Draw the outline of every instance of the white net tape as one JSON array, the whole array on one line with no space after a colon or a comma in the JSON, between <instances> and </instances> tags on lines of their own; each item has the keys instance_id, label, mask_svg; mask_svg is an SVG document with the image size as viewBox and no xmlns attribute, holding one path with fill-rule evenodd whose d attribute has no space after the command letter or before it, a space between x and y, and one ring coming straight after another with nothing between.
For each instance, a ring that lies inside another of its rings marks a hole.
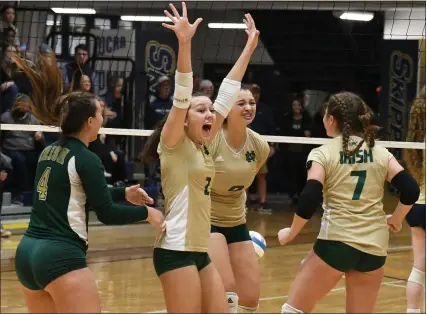
<instances>
[{"instance_id":1,"label":"white net tape","mask_svg":"<svg viewBox=\"0 0 427 314\"><path fill-rule=\"evenodd\" d=\"M281 143L308 144L306 145L322 145L330 141L330 139L324 138L293 137L286 136L263 136L268 142ZM61 132L58 127L34 125L14 124L0 124L0 130L5 131L29 131L33 132L37 131L46 132ZM108 128L101 128L99 134L115 135L136 136L143 137L150 136L153 130L124 129ZM384 147L391 148L416 149L421 149L425 150L425 143L413 142L380 141L375 142Z\"/></svg>"}]
</instances>

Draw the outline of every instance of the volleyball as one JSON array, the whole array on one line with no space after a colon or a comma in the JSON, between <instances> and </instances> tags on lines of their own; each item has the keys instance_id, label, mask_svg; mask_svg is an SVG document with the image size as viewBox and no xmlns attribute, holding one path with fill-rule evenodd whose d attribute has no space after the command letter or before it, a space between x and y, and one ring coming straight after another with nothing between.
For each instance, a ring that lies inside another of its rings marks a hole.
<instances>
[{"instance_id":1,"label":"volleyball","mask_svg":"<svg viewBox=\"0 0 427 314\"><path fill-rule=\"evenodd\" d=\"M264 254L266 247L266 242L263 236L259 233L255 231L251 231L249 232L254 248L254 249L259 258L261 258Z\"/></svg>"}]
</instances>

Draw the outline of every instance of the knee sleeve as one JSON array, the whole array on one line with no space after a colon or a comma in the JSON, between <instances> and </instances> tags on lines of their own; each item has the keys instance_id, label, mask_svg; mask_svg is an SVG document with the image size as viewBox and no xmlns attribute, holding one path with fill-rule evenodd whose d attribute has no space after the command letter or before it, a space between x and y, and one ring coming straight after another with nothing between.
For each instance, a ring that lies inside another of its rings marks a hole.
<instances>
[{"instance_id":1,"label":"knee sleeve","mask_svg":"<svg viewBox=\"0 0 427 314\"><path fill-rule=\"evenodd\" d=\"M286 303L282 306L281 314L286 313L302 313L304 312L293 307Z\"/></svg>"},{"instance_id":2,"label":"knee sleeve","mask_svg":"<svg viewBox=\"0 0 427 314\"><path fill-rule=\"evenodd\" d=\"M239 313L256 313L258 311L259 305L255 307L248 307L241 305L238 306L239 310Z\"/></svg>"},{"instance_id":3,"label":"knee sleeve","mask_svg":"<svg viewBox=\"0 0 427 314\"><path fill-rule=\"evenodd\" d=\"M238 303L238 296L236 293L232 292L227 292L226 295L228 304L229 312L230 313L237 313Z\"/></svg>"},{"instance_id":4,"label":"knee sleeve","mask_svg":"<svg viewBox=\"0 0 427 314\"><path fill-rule=\"evenodd\" d=\"M424 272L413 267L409 277L408 280L408 281L413 282L422 286L423 287L425 287L425 272Z\"/></svg>"}]
</instances>

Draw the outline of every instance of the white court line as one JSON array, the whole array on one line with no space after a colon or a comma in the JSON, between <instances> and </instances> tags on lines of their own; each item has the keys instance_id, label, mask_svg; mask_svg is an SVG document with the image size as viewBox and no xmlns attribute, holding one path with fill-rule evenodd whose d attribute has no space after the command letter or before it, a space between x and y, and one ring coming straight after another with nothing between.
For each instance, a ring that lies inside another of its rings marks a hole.
<instances>
[{"instance_id":1,"label":"white court line","mask_svg":"<svg viewBox=\"0 0 427 314\"><path fill-rule=\"evenodd\" d=\"M388 282L384 283L384 285L389 286L397 287L406 288L406 285L403 285L395 284L392 282Z\"/></svg>"},{"instance_id":2,"label":"white court line","mask_svg":"<svg viewBox=\"0 0 427 314\"><path fill-rule=\"evenodd\" d=\"M396 284L405 280L394 280L396 281L384 282L381 284L384 285L396 287L405 288L407 287L402 285L398 285ZM280 296L270 297L260 298L259 301L263 301L279 299L284 299L288 297L288 295L283 295L285 296ZM164 310L156 310L158 311L143 312L146 313L165 313L168 311ZM341 287L339 288L335 288L330 291L331 292L333 292L345 290L345 287Z\"/></svg>"}]
</instances>

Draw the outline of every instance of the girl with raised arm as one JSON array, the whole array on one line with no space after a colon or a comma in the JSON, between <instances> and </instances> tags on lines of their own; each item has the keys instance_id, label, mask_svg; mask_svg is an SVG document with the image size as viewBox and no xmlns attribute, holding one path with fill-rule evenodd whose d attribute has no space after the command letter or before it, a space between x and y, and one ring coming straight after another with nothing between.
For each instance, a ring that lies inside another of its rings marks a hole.
<instances>
[{"instance_id":1,"label":"girl with raised arm","mask_svg":"<svg viewBox=\"0 0 427 314\"><path fill-rule=\"evenodd\" d=\"M172 20L173 25L164 24L165 27L174 31L179 41L178 63L175 78L175 90L173 106L167 118L157 127L147 143L144 152L144 160L160 157L162 188L165 198L166 220L166 233L156 240L153 258L155 269L162 284L166 305L168 312L229 312L223 284L217 270L209 258L208 247L210 232L210 191L215 172L212 157L207 145L215 136L234 104L241 86L241 80L253 50L246 48L237 62L222 83L214 104L205 96L192 97L193 83L191 61L191 40L202 19L197 19L193 25L188 22L186 4L182 3L182 16L171 3L172 14L165 10L165 14Z\"/></svg>"}]
</instances>

